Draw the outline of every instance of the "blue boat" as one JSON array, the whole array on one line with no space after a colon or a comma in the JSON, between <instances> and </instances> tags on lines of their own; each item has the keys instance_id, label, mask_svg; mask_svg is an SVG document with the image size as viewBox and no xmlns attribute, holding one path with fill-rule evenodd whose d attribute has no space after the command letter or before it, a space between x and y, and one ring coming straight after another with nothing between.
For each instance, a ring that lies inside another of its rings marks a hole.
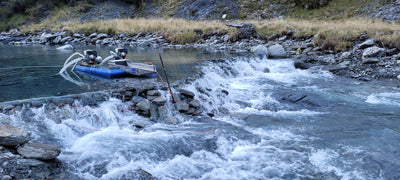
<instances>
[{"instance_id":1,"label":"blue boat","mask_svg":"<svg viewBox=\"0 0 400 180\"><path fill-rule=\"evenodd\" d=\"M90 75L98 76L103 77L110 78L121 77L131 75L138 76L153 77L157 76L156 66L151 63L141 63L126 59L127 49L123 48L116 48L115 52L110 51L111 55L103 60L101 57L97 56L97 52L92 50L85 50L83 55L79 53L75 53L70 56L65 62L63 68L59 72L59 74L63 74L67 69L68 67L73 66L73 70L75 68L76 71ZM81 56L75 59L72 58L76 56Z\"/></svg>"},{"instance_id":2,"label":"blue boat","mask_svg":"<svg viewBox=\"0 0 400 180\"><path fill-rule=\"evenodd\" d=\"M93 66L89 66L77 65L75 69L76 71L81 72L92 75L110 78L123 77L131 75L139 76L152 77L156 77L157 75L155 71L151 72L144 73L140 73L139 74L138 69L125 67L126 68L114 67L110 67L112 68L107 67Z\"/></svg>"}]
</instances>

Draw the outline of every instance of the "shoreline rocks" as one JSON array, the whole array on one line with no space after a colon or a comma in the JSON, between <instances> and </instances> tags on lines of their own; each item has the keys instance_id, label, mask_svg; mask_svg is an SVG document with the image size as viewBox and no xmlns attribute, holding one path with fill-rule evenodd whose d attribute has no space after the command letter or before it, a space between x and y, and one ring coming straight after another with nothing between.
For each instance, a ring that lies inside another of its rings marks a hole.
<instances>
[{"instance_id":1,"label":"shoreline rocks","mask_svg":"<svg viewBox=\"0 0 400 180\"><path fill-rule=\"evenodd\" d=\"M69 50L75 44L115 46L122 46L175 49L184 48L201 48L208 52L225 52L233 54L248 53L252 53L274 59L277 58L290 58L295 59L294 64L301 69L307 69L313 66L325 66L327 65L348 68L330 68L332 73L339 75L357 79L396 79L400 74L399 63L396 62L400 60L400 48L385 49L381 44L373 39L369 38L367 34L361 34L358 39L354 40L353 46L347 52L337 52L319 47L314 47L314 37L293 37L293 29L284 34L277 34L267 39L254 34L247 22L240 24L227 24L233 27L242 28L246 37L238 38L225 34L220 34L216 33L201 37L205 39L194 44L173 44L167 41L163 36L159 36L153 33L129 35L123 33L112 35L101 33L100 34L94 33L88 35L76 33L72 34L65 32L50 32L44 31L32 34L27 36L7 37L0 38L0 42L13 45L45 44L46 45L64 45L58 49L65 49Z\"/></svg>"}]
</instances>

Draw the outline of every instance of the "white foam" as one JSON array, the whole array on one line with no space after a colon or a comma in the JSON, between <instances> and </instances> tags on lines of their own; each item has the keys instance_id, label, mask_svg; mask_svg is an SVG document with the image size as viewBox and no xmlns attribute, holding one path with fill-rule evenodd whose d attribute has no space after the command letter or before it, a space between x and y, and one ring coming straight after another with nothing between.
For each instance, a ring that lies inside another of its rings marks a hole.
<instances>
[{"instance_id":1,"label":"white foam","mask_svg":"<svg viewBox=\"0 0 400 180\"><path fill-rule=\"evenodd\" d=\"M400 93L378 93L380 94L376 94L370 95L368 96L366 101L365 102L372 104L380 104L389 105L400 106Z\"/></svg>"}]
</instances>

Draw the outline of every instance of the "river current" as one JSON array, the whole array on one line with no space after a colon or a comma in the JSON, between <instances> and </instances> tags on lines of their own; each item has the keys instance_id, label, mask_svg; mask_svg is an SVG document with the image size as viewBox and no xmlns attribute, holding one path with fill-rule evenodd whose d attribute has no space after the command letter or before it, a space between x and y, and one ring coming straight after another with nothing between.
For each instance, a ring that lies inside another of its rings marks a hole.
<instances>
[{"instance_id":1,"label":"river current","mask_svg":"<svg viewBox=\"0 0 400 180\"><path fill-rule=\"evenodd\" d=\"M291 59L270 60L264 57L247 56L228 58L223 60L196 62L201 70L203 76L184 86L195 93L205 111L203 115L212 113L215 117L185 116L172 111L168 113L180 119L178 126L151 122L145 129L137 130L132 123L147 120L133 111L117 111L130 106L117 99L112 98L96 107L76 108L65 106L49 112L45 107L29 109L30 117L26 119L26 109L11 115L0 114L1 120L32 132L34 141L61 145L63 153L57 158L67 166L66 171L81 179L132 179L139 178L141 173L146 173L157 179L400 179L400 91L394 82L363 82L339 77L318 68L306 70L295 69Z\"/></svg>"}]
</instances>

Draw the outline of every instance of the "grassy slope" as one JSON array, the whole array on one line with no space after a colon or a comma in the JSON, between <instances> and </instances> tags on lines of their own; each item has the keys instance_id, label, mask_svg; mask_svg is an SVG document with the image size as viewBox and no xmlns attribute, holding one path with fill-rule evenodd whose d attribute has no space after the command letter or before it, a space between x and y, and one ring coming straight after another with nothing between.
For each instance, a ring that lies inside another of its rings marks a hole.
<instances>
[{"instance_id":1,"label":"grassy slope","mask_svg":"<svg viewBox=\"0 0 400 180\"><path fill-rule=\"evenodd\" d=\"M295 36L312 35L319 34L315 40L316 45L322 46L327 49L338 50L346 50L351 44L353 39L355 39L362 33L366 33L370 36L385 44L385 46L400 47L400 25L395 23L391 24L382 22L378 20L358 19L352 18L362 13L359 9L359 4L368 4L369 7L382 5L383 0L352 0L348 1L344 0L333 0L326 6L319 9L307 10L296 6L289 0L277 0L258 2L254 2L250 0L239 0L239 3L243 5L241 17L246 17L249 13L261 10L268 12L265 8L270 6L271 2L285 7L288 12L291 12L287 19L261 20L241 20L254 23L258 33L262 36L269 36L282 33L292 29L295 29ZM66 31L87 33L98 32L103 32L111 34L118 33L136 34L142 32L154 32L164 36L169 40L174 43L182 44L187 43L193 43L200 40L198 33L208 34L214 32L234 35L237 29L226 27L224 22L216 21L191 21L180 19L173 19L169 18L172 12L178 7L182 0L169 0L167 1L154 1L155 5L159 6L162 10L158 16L165 18L161 19L146 19L142 18L128 19L118 19L106 21L96 21L84 23L73 21L58 23L57 20L77 15L76 7L69 8L65 7L56 8L47 19L40 24L35 24L21 27L24 32L33 31L44 29L49 29L53 31Z\"/></svg>"}]
</instances>

